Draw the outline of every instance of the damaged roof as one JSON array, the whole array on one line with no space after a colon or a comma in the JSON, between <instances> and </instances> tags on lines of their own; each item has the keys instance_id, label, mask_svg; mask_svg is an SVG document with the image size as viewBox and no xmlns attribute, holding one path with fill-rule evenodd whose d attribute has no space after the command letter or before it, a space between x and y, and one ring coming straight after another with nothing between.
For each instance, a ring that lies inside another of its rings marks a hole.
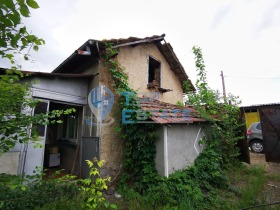
<instances>
[{"instance_id":1,"label":"damaged roof","mask_svg":"<svg viewBox=\"0 0 280 210\"><path fill-rule=\"evenodd\" d=\"M151 113L152 114L148 117L156 123L163 124L185 123L193 123L206 122L207 120L198 116L198 111L197 111L191 106L179 106L159 101L160 100L149 98L139 98L140 102L141 108L143 111L147 111ZM143 123L147 123L147 121L143 121ZM140 122L141 124L141 121L137 121Z\"/></svg>"},{"instance_id":2,"label":"damaged roof","mask_svg":"<svg viewBox=\"0 0 280 210\"><path fill-rule=\"evenodd\" d=\"M169 64L172 71L173 71L183 87L183 82L188 80L192 91L196 90L194 86L190 80L178 58L173 50L171 44L166 42L164 38L165 34L159 35L161 36L155 35L150 37L140 38L134 37L115 39L105 39L101 41L91 39L86 42L70 56L53 71L53 73L78 73L74 71L82 64L89 62L95 62L99 59L100 53L105 47L105 43L112 43L114 48L118 48L126 46L135 46L140 44L155 43L158 48L165 58ZM78 54L78 51L81 50L85 51L88 46L91 52L91 56L86 56Z\"/></svg>"}]
</instances>

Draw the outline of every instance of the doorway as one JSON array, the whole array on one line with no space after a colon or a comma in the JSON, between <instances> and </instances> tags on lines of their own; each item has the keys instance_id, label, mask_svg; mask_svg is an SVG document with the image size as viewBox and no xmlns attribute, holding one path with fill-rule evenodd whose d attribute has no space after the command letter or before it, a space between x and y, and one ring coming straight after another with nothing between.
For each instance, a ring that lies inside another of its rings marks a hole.
<instances>
[{"instance_id":1,"label":"doorway","mask_svg":"<svg viewBox=\"0 0 280 210\"><path fill-rule=\"evenodd\" d=\"M59 170L61 171L61 174L68 174L79 175L80 171L79 157L80 149L80 143L82 127L82 107L75 105L64 104L56 102L50 102L49 107L49 111L58 110L65 110L73 108L77 111L71 113L67 115L62 115L54 120L62 122L60 123L48 124L47 129L46 138L44 150L44 155L43 168L46 169L46 177L50 177L55 172Z\"/></svg>"}]
</instances>

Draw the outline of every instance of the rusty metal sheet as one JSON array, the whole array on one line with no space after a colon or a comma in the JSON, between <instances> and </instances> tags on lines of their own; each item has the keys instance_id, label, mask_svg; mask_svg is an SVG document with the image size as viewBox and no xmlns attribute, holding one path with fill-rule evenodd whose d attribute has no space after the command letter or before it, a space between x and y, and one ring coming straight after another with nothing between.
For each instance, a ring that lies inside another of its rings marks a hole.
<instances>
[{"instance_id":1,"label":"rusty metal sheet","mask_svg":"<svg viewBox=\"0 0 280 210\"><path fill-rule=\"evenodd\" d=\"M275 162L280 163L280 106L276 106L274 107L266 107L259 109L260 116L262 129L262 133L265 151L265 155L267 163L268 162Z\"/></svg>"}]
</instances>

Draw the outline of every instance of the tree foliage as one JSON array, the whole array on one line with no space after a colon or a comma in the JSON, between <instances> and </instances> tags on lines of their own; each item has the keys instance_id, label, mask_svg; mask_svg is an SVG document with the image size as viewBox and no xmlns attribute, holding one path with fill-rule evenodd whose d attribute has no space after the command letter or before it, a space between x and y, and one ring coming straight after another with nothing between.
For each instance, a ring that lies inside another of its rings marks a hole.
<instances>
[{"instance_id":1,"label":"tree foliage","mask_svg":"<svg viewBox=\"0 0 280 210\"><path fill-rule=\"evenodd\" d=\"M201 49L198 47L193 47L193 52L195 56L195 62L197 70L197 76L196 87L197 91L189 94L188 97L187 103L193 105L199 111L200 115L208 120L211 124L211 133L212 137L220 143L220 147L218 149L223 157L223 161L232 162L237 155L239 154L236 145L239 139L243 137L240 136L240 129L242 125L239 118L240 109L239 108L240 102L239 98L230 94L226 98L228 102L224 104L224 97L217 91L210 89L208 83L207 78L207 74L203 57Z\"/></svg>"},{"instance_id":2,"label":"tree foliage","mask_svg":"<svg viewBox=\"0 0 280 210\"><path fill-rule=\"evenodd\" d=\"M133 180L133 185L128 185L129 188L124 185L120 187L124 194L131 194L132 189L144 194L143 199L144 203L156 207L161 206L170 207L170 209L226 209L223 202L217 194L217 189L225 189L227 186L227 180L226 171L232 167L236 162L239 152L236 144L240 138L239 107L239 102L238 98L231 95L226 98L232 102L225 105L223 98L220 93L209 88L207 78L207 74L202 53L200 48L194 47L193 49L197 71L196 92L189 93L187 103L194 106L200 116L208 120L207 124L203 125L204 130L207 137L200 140L200 143L204 145L204 149L196 159L193 165L182 170L176 171L167 178L161 177L154 172L154 155L155 153L154 138L145 138L144 132L152 134L146 131L141 132L141 123L138 128L133 131L132 127L126 129L127 134L126 139L130 144L126 143L126 164L128 170L123 174L131 181L126 173L132 174ZM188 88L190 84L186 83L183 85Z\"/></svg>"},{"instance_id":3,"label":"tree foliage","mask_svg":"<svg viewBox=\"0 0 280 210\"><path fill-rule=\"evenodd\" d=\"M22 22L22 19L30 17L30 9L36 9L40 7L35 0L0 0L0 55L2 59L8 58L12 66L10 70L0 72L0 154L8 151L14 147L16 143L26 143L30 140L37 143L38 137L36 130L30 128L35 128L35 125L46 125L50 123L61 122L55 119L63 114L68 114L75 111L74 109L69 109L65 111L61 110L54 110L51 112L45 113L33 114L33 109L39 101L33 98L30 91L30 84L26 84L21 81L22 77L28 75L23 75L23 73L17 70L16 54L22 54L26 60L29 58L29 51L32 50L38 51L40 45L45 44L44 40L28 32L25 26Z\"/></svg>"},{"instance_id":4,"label":"tree foliage","mask_svg":"<svg viewBox=\"0 0 280 210\"><path fill-rule=\"evenodd\" d=\"M33 110L40 100L33 99L31 93L30 88L30 84L25 84L19 82L23 75L20 71L16 71L8 70L5 75L0 75L0 90L1 94L0 99L0 153L9 151L10 149L14 147L16 143L25 143L29 141L29 140L36 143L40 146L40 142L38 142L38 135L36 129L36 125L47 125L50 123L62 123L59 119L60 115L64 114L68 114L75 111L75 109L59 110L54 110L50 112L33 114Z\"/></svg>"},{"instance_id":5,"label":"tree foliage","mask_svg":"<svg viewBox=\"0 0 280 210\"><path fill-rule=\"evenodd\" d=\"M9 151L10 149L14 147L17 142L23 143L28 141L32 135L36 140L35 132L34 134L29 133L29 129L32 123L45 123L49 116L33 116L30 112L38 102L31 97L28 85L19 82L24 75L19 71L17 71L18 66L16 66L16 54L22 54L26 60L29 56L28 54L31 49L38 51L38 46L44 44L44 40L37 37L28 32L25 26L22 22L22 18L30 16L30 8L36 9L40 7L35 0L0 0L0 55L2 59L8 59L12 66L10 70L0 72L0 93L1 91L0 100L0 153Z\"/></svg>"},{"instance_id":6,"label":"tree foliage","mask_svg":"<svg viewBox=\"0 0 280 210\"><path fill-rule=\"evenodd\" d=\"M11 64L16 64L15 54L19 54L23 55L25 60L29 60L29 53L31 49L38 51L40 45L45 44L45 42L43 39L39 38L31 33L22 22L23 18L28 18L30 15L30 9L37 9L40 7L35 0L0 0L0 57L9 59Z\"/></svg>"}]
</instances>

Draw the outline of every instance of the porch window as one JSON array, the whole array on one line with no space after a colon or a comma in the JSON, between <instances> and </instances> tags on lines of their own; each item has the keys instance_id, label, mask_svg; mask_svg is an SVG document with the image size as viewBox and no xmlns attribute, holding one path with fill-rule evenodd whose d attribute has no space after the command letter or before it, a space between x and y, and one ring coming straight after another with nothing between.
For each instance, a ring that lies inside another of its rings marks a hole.
<instances>
[{"instance_id":1,"label":"porch window","mask_svg":"<svg viewBox=\"0 0 280 210\"><path fill-rule=\"evenodd\" d=\"M76 141L77 137L77 133L78 119L78 115L75 113L71 114L70 114L64 117L63 124L63 139L65 139L71 141Z\"/></svg>"},{"instance_id":2,"label":"porch window","mask_svg":"<svg viewBox=\"0 0 280 210\"><path fill-rule=\"evenodd\" d=\"M34 115L41 114L46 114L48 110L48 102L44 101L40 101L42 102L39 102L36 106L34 110ZM46 130L46 126L41 124L37 124L35 125L34 126L36 131L40 137L44 137L45 135Z\"/></svg>"},{"instance_id":3,"label":"porch window","mask_svg":"<svg viewBox=\"0 0 280 210\"><path fill-rule=\"evenodd\" d=\"M148 74L148 84L151 85L157 86L160 87L161 83L160 85L161 77L160 66L161 66L160 62L156 60L150 56L149 55L149 59L148 63L149 61Z\"/></svg>"}]
</instances>

